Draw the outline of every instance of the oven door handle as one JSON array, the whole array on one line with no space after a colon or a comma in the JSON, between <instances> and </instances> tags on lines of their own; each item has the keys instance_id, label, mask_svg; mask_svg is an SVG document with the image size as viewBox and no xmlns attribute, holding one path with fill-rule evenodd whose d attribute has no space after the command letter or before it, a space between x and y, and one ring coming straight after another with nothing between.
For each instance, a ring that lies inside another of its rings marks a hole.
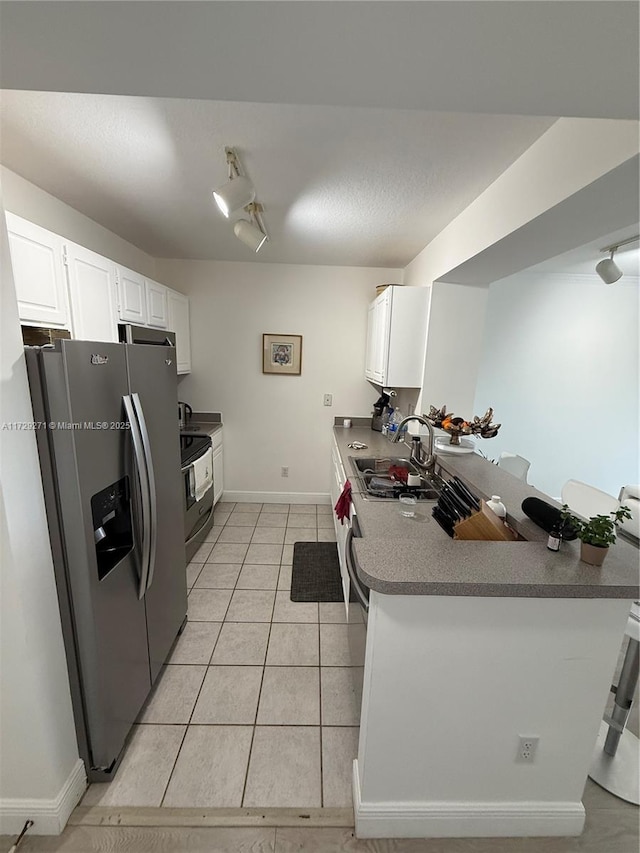
<instances>
[{"instance_id":1,"label":"oven door handle","mask_svg":"<svg viewBox=\"0 0 640 853\"><path fill-rule=\"evenodd\" d=\"M195 500L195 482L194 467L193 463L191 463L181 468L181 474L186 476L188 492L188 498Z\"/></svg>"},{"instance_id":2,"label":"oven door handle","mask_svg":"<svg viewBox=\"0 0 640 853\"><path fill-rule=\"evenodd\" d=\"M354 537L353 528L350 527L346 537L345 550L345 561L351 584L357 599L367 614L369 609L369 604L368 597L364 590L363 584L358 577L355 569L354 558L352 550L352 544Z\"/></svg>"}]
</instances>

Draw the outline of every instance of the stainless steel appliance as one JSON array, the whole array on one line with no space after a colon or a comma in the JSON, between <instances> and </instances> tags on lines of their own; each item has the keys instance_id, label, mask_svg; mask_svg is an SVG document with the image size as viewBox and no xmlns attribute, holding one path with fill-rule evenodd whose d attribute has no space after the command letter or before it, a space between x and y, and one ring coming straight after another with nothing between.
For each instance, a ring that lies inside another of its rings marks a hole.
<instances>
[{"instance_id":1,"label":"stainless steel appliance","mask_svg":"<svg viewBox=\"0 0 640 853\"><path fill-rule=\"evenodd\" d=\"M194 463L204 455L212 446L212 440L210 436L199 433L182 432L180 437L182 486L186 558L188 563L205 539L213 524L214 495L215 491L213 479L209 489L198 499L196 493L194 478Z\"/></svg>"},{"instance_id":2,"label":"stainless steel appliance","mask_svg":"<svg viewBox=\"0 0 640 853\"><path fill-rule=\"evenodd\" d=\"M123 343L134 344L142 344L158 346L171 346L175 348L176 344L175 332L170 331L139 326L128 324L118 324L118 333L119 341Z\"/></svg>"},{"instance_id":3,"label":"stainless steel appliance","mask_svg":"<svg viewBox=\"0 0 640 853\"><path fill-rule=\"evenodd\" d=\"M53 347L27 348L26 355L35 419L46 428L36 430L79 749L90 781L109 781L115 773L129 733L187 616L185 553L180 495L180 455L175 407L178 395L174 348L62 340Z\"/></svg>"}]
</instances>

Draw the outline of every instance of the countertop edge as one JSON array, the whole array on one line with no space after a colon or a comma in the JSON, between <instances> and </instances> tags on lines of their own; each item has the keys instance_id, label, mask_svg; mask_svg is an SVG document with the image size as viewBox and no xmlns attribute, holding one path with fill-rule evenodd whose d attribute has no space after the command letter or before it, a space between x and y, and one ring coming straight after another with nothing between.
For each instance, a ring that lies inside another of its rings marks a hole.
<instances>
[{"instance_id":1,"label":"countertop edge","mask_svg":"<svg viewBox=\"0 0 640 853\"><path fill-rule=\"evenodd\" d=\"M535 496L557 505L552 498L500 470L475 454L470 463L469 456L438 457L438 463L450 474L455 473L483 496L501 493L500 489L509 488L508 519L527 539L527 543L478 543L505 549L501 552L489 547L483 556L480 546L477 560L470 562L472 542L462 542L456 570L467 577L449 581L442 576L448 570L453 540L446 536L435 523L409 528L396 511L394 502L370 502L354 492L354 507L363 528L363 538L354 539L355 569L362 581L377 592L389 595L410 595L582 599L637 599L640 595L640 566L637 548L629 543L616 544L602 570L597 570L578 560L572 543L565 543L565 553L552 557L558 564L549 565L549 553L546 548L547 535L522 512L520 504L524 497ZM348 449L347 444L355 439L365 442L369 447L360 454L394 453L387 440L370 430L334 426L333 432L346 476L351 477L349 457L358 453ZM406 565L415 565L416 580L388 577L394 570L386 558L378 576L371 571L378 549L380 553L396 552ZM540 578L523 579L522 573L534 575L557 570L558 582L549 582ZM480 489L470 475L480 466L485 487L495 481L499 486ZM468 573L482 571L484 561L488 577L485 583L468 577ZM360 550L367 550L368 572L361 564L358 543L364 543ZM432 571L439 577L428 578L430 560L439 562ZM513 548L522 549L520 561L513 561ZM500 566L495 554L509 555ZM385 530L379 523L381 512L385 514ZM446 538L440 542L433 541L438 534ZM400 444L394 451L400 455L403 451ZM639 567L634 575L633 560Z\"/></svg>"}]
</instances>

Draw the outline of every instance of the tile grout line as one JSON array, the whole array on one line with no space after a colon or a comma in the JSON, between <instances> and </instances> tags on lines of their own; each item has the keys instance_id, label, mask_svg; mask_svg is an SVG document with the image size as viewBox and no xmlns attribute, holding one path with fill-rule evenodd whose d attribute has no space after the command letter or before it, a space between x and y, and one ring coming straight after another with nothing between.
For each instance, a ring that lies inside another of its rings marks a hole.
<instances>
[{"instance_id":1,"label":"tile grout line","mask_svg":"<svg viewBox=\"0 0 640 853\"><path fill-rule=\"evenodd\" d=\"M160 803L160 807L162 807L165 799L182 749L191 725L191 721L205 682L208 671L209 665L207 663L201 684L198 691L189 716L182 739L171 769ZM214 647L211 654L210 661L222 631L222 625L224 625L224 617L223 617L220 630L214 643ZM228 610L231 599L231 597L225 611L225 617Z\"/></svg>"},{"instance_id":2,"label":"tile grout line","mask_svg":"<svg viewBox=\"0 0 640 853\"><path fill-rule=\"evenodd\" d=\"M240 802L243 807L246 794L246 790L248 781L248 773L251 762L251 758L254 744L257 725L257 721L265 675L266 665L273 622L273 616L275 608L277 588L281 571L282 565L280 565L276 582L276 592L274 596L265 651L260 684L256 706L250 746L248 753L242 793ZM275 848L275 834L274 836L274 850Z\"/></svg>"}]
</instances>

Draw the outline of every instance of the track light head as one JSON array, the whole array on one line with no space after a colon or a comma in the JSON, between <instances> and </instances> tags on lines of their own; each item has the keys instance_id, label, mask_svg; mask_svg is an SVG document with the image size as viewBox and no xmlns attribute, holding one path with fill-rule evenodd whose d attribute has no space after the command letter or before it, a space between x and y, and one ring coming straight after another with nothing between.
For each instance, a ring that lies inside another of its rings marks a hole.
<instances>
[{"instance_id":1,"label":"track light head","mask_svg":"<svg viewBox=\"0 0 640 853\"><path fill-rule=\"evenodd\" d=\"M213 192L214 199L223 215L228 218L233 213L249 205L255 198L255 190L250 180L244 176L238 175L229 180L227 184Z\"/></svg>"},{"instance_id":2,"label":"track light head","mask_svg":"<svg viewBox=\"0 0 640 853\"><path fill-rule=\"evenodd\" d=\"M608 284L612 284L618 281L622 277L623 273L622 271L613 260L615 249L611 250L610 258L600 261L595 268L597 273L604 283Z\"/></svg>"},{"instance_id":3,"label":"track light head","mask_svg":"<svg viewBox=\"0 0 640 853\"><path fill-rule=\"evenodd\" d=\"M267 239L267 235L256 225L249 221L244 219L240 219L234 225L234 234L244 243L255 252L259 250Z\"/></svg>"}]
</instances>

